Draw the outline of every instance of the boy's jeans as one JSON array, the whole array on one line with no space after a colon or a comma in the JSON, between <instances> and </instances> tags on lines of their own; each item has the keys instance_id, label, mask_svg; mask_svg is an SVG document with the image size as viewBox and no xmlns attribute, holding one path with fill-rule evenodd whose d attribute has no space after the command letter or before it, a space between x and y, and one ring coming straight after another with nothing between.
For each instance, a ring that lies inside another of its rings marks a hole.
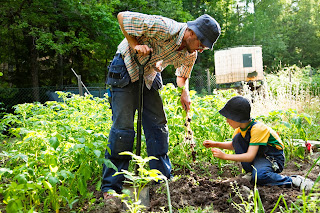
<instances>
[{"instance_id":1,"label":"boy's jeans","mask_svg":"<svg viewBox=\"0 0 320 213\"><path fill-rule=\"evenodd\" d=\"M121 87L112 86L111 91L111 105L113 116L112 115L113 124L110 131L109 138L109 142L108 146L111 150L111 155L106 149L105 157L111 160L115 165L119 171L128 169L130 158L132 157L124 155L119 155L117 154L123 151L132 151L133 147L135 134L134 127L134 119L138 104L139 83L130 81L128 85ZM166 124L167 122L161 98L158 91L152 88L150 90L144 87L143 96L143 107L142 122L144 133L146 139L147 151L148 156L154 156L158 158L158 160L152 160L148 163L151 169L158 169L164 175L169 178L171 174L171 165L168 155L167 157L168 147L168 128ZM103 169L102 192L106 192L110 189L121 192L124 176L122 175L112 176L116 171L103 165ZM125 69L126 69L122 59L116 56L114 59L112 64L116 66L121 66L122 63Z\"/></svg>"},{"instance_id":2,"label":"boy's jeans","mask_svg":"<svg viewBox=\"0 0 320 213\"><path fill-rule=\"evenodd\" d=\"M284 159L285 160L283 151L270 146L265 147L261 145L257 154L253 162L241 162L243 169L247 172L252 172L253 176L253 182L257 176L257 185L286 185L291 186L292 180L290 177L278 174L283 170L284 163ZM244 140L240 133L234 137L232 144L236 154L242 154L247 152L249 144ZM280 168L275 170L271 167L274 165L270 162L276 162L279 167Z\"/></svg>"}]
</instances>

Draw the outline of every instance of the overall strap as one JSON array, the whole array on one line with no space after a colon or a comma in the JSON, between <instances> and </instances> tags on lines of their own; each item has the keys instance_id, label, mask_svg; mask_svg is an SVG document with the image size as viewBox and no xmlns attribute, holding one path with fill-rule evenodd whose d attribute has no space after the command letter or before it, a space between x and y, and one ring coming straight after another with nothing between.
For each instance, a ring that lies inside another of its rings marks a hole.
<instances>
[{"instance_id":1,"label":"overall strap","mask_svg":"<svg viewBox=\"0 0 320 213\"><path fill-rule=\"evenodd\" d=\"M254 125L258 123L257 121L254 121L251 125L247 130L246 134L244 138L247 143L249 144L250 143L251 135L251 130Z\"/></svg>"}]
</instances>

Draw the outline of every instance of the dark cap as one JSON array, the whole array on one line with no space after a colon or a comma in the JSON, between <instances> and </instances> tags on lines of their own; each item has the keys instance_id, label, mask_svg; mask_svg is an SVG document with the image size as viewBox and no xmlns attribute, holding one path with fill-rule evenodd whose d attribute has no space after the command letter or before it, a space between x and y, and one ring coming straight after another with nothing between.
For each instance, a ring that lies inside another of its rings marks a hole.
<instances>
[{"instance_id":1,"label":"dark cap","mask_svg":"<svg viewBox=\"0 0 320 213\"><path fill-rule=\"evenodd\" d=\"M242 123L246 123L250 121L250 117L251 107L249 100L241 96L236 96L231 98L219 112L219 113L225 117L237 122Z\"/></svg>"},{"instance_id":2,"label":"dark cap","mask_svg":"<svg viewBox=\"0 0 320 213\"><path fill-rule=\"evenodd\" d=\"M215 19L210 16L206 14L205 14L195 19L197 20L187 22L187 27L193 31L194 31L201 43L210 49L212 49L214 44L217 40L221 33L221 29L219 24Z\"/></svg>"}]
</instances>

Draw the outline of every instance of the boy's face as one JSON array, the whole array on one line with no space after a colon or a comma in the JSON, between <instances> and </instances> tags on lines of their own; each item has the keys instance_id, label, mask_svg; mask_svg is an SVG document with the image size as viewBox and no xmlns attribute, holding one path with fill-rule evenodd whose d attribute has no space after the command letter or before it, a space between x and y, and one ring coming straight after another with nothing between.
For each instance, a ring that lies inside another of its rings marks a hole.
<instances>
[{"instance_id":1,"label":"boy's face","mask_svg":"<svg viewBox=\"0 0 320 213\"><path fill-rule=\"evenodd\" d=\"M235 121L228 118L226 119L228 120L226 120L229 125L234 129L238 128L239 126L240 128L241 123Z\"/></svg>"}]
</instances>

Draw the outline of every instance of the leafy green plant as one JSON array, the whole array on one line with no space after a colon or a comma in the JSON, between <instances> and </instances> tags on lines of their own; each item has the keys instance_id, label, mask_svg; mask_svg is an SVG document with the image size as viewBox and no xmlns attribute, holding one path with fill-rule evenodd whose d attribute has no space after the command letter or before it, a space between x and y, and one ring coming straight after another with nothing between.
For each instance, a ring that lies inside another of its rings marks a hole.
<instances>
[{"instance_id":1,"label":"leafy green plant","mask_svg":"<svg viewBox=\"0 0 320 213\"><path fill-rule=\"evenodd\" d=\"M213 158L212 159L212 154L209 149L206 149L202 144L203 140L210 139L220 141L224 141L232 136L232 130L225 121L225 118L218 113L218 110L222 108L225 103L232 97L236 95L235 91L231 90L223 91L215 94L215 95L200 96L196 95L196 92L191 90L190 94L192 101L192 105L190 114L192 120L190 124L193 132L193 138L195 142L194 150L196 153L196 162L205 161L215 164L219 161ZM183 143L185 134L184 126L186 114L184 110L182 109L180 101L180 93L178 89L171 84L167 84L161 91L168 120L168 125L170 133L169 136L169 154L175 156L171 163L176 166L176 170L180 168L187 168L192 170L193 158L191 157L190 144ZM221 161L220 166L222 167L225 161Z\"/></svg>"},{"instance_id":2,"label":"leafy green plant","mask_svg":"<svg viewBox=\"0 0 320 213\"><path fill-rule=\"evenodd\" d=\"M258 189L255 184L255 186L253 191L250 191L250 193L247 199L243 197L241 193L240 192L239 187L237 184L237 182L230 182L233 192L240 198L241 202L240 204L238 203L233 202L232 205L236 210L237 208L238 212L244 212L244 213L248 212L263 213L265 212L259 193Z\"/></svg>"},{"instance_id":3,"label":"leafy green plant","mask_svg":"<svg viewBox=\"0 0 320 213\"><path fill-rule=\"evenodd\" d=\"M282 212L289 212L289 209L287 204L285 200L283 195L280 195L274 207L271 211L270 213L273 213L277 208L279 206L279 208L281 211ZM283 208L281 205L280 207L279 204L281 201L283 202L285 207L284 206L284 211Z\"/></svg>"},{"instance_id":4,"label":"leafy green plant","mask_svg":"<svg viewBox=\"0 0 320 213\"><path fill-rule=\"evenodd\" d=\"M305 113L298 113L297 111L292 109L287 110L278 110L270 112L268 116L260 116L257 118L262 120L266 123L273 126L271 127L278 132L281 138L285 144L285 148L286 156L290 159L297 157L304 159L305 155L305 144L303 143L308 140L313 133L307 130L313 122L311 116ZM302 139L304 142L302 143L297 143L297 139Z\"/></svg>"},{"instance_id":5,"label":"leafy green plant","mask_svg":"<svg viewBox=\"0 0 320 213\"><path fill-rule=\"evenodd\" d=\"M90 206L95 201L92 192L88 190L89 184L95 186L96 190L100 190L102 165L113 167L112 163L104 158L104 153L107 147L108 136L112 123L112 116L107 99L94 98L90 96L82 97L65 93L59 92L62 102L49 101L44 104L38 103L15 105L15 114L4 114L0 122L0 131L7 134L1 135L0 148L0 192L7 212L21 212L36 211L40 212L67 211L79 211L82 205ZM180 105L180 94L177 88L170 84L161 91L167 116L169 131L169 155L175 171L184 168L194 169L196 165L206 172L203 162L216 165L223 171L224 166L230 162L212 158L212 153L201 144L204 140L209 139L220 141L226 141L231 139L233 131L218 112L231 97L236 95L235 90L217 91L212 95L198 96L195 91L190 91L192 102L191 112L192 116L191 127L195 141L196 161L191 158L190 146L183 143L185 132L184 126L185 114ZM264 93L264 102L258 102L262 99L254 99L253 108L253 113L258 114L257 118L268 124L278 132L285 143L285 151L286 157L304 156L304 147L295 144L293 139L316 139L319 135L319 98L314 97L307 107L311 106L305 115L300 110L282 109L259 114L257 108L270 105L267 101L277 103L279 99L268 99L268 94ZM312 197L301 200L311 206L315 204ZM258 202L258 194L252 193L251 203ZM147 156L146 150L142 148L141 156ZM318 198L315 192L313 197ZM234 174L239 173L234 169Z\"/></svg>"},{"instance_id":6,"label":"leafy green plant","mask_svg":"<svg viewBox=\"0 0 320 213\"><path fill-rule=\"evenodd\" d=\"M49 212L54 211L58 212L62 208L73 209L76 203L92 200L93 193L88 191L88 183L97 185L101 184L100 179L91 177L100 177L103 163L110 167L114 167L110 161L104 158L104 152L107 146L107 135L111 125L111 120L107 119L111 114L107 101L102 99L94 99L90 97L70 96L64 93L59 93L63 98L63 102L48 102L44 104L37 103L16 105L15 114L6 114L0 124L15 138L9 142L0 154L3 160L3 167L0 175L2 180L0 185L7 211L12 212L22 211L26 212L30 210Z\"/></svg>"},{"instance_id":7,"label":"leafy green plant","mask_svg":"<svg viewBox=\"0 0 320 213\"><path fill-rule=\"evenodd\" d=\"M136 213L141 211L147 207L141 204L140 195L143 190L151 181L158 182L162 180L167 180L167 178L161 174L159 170L154 169L148 170L145 168L147 163L151 160L157 160L157 158L152 156L143 158L134 154L130 152L121 152L120 155L129 155L132 157L132 161L134 161L138 167L137 172L139 173L135 175L135 172L131 172L127 170L122 170L121 172L117 172L113 175L119 175L123 174L127 180L123 181L128 184L132 187L133 191L133 197L131 196L131 192L128 190L123 190L124 194L119 194L113 191L112 194L120 198L127 207L131 213ZM170 198L170 194L168 190L169 210L171 207Z\"/></svg>"}]
</instances>

